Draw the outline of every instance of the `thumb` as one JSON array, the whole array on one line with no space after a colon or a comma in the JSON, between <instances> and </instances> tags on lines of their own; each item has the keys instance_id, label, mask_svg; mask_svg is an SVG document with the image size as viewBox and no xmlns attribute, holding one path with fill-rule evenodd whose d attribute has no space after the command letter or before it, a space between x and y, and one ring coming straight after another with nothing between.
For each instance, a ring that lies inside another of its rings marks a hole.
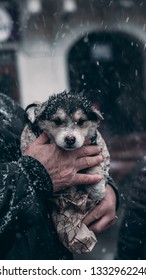
<instances>
[{"instance_id":1,"label":"thumb","mask_svg":"<svg viewBox=\"0 0 146 280\"><path fill-rule=\"evenodd\" d=\"M36 140L35 142L38 144L45 144L49 143L49 139L47 135L44 133L42 133Z\"/></svg>"}]
</instances>

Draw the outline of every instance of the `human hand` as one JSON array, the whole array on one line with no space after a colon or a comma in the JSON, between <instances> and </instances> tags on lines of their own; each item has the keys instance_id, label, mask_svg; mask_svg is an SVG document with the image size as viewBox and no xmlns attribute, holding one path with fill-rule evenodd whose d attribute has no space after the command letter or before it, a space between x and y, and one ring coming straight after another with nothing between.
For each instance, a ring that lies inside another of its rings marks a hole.
<instances>
[{"instance_id":1,"label":"human hand","mask_svg":"<svg viewBox=\"0 0 146 280\"><path fill-rule=\"evenodd\" d=\"M116 217L116 196L114 191L110 185L106 185L106 192L105 196L98 205L93 208L86 216L83 220L83 224L84 222L88 228L94 232L96 234L98 234L109 227L115 223Z\"/></svg>"},{"instance_id":2,"label":"human hand","mask_svg":"<svg viewBox=\"0 0 146 280\"><path fill-rule=\"evenodd\" d=\"M97 146L85 146L81 148L71 151L64 150L59 147L54 143L52 144L48 144L49 139L45 134L41 134L33 143L29 143L25 150L24 155L32 157L36 159L44 166L52 180L54 192L58 192L63 188L75 185L90 184L94 184L100 181L103 178L97 174L82 174L77 172L82 170L99 164L103 160L101 156L99 156L100 151Z\"/></svg>"}]
</instances>

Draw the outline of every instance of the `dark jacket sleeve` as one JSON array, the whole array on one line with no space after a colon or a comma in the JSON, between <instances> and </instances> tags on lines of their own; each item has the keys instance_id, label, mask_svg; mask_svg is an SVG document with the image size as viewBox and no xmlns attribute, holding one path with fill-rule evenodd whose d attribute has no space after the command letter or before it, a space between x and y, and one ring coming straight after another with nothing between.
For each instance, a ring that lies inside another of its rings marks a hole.
<instances>
[{"instance_id":1,"label":"dark jacket sleeve","mask_svg":"<svg viewBox=\"0 0 146 280\"><path fill-rule=\"evenodd\" d=\"M107 181L110 186L111 186L115 193L116 197L116 210L118 210L120 202L118 188L113 179L111 176L108 176Z\"/></svg>"},{"instance_id":2,"label":"dark jacket sleeve","mask_svg":"<svg viewBox=\"0 0 146 280\"><path fill-rule=\"evenodd\" d=\"M35 210L36 212L39 204L39 209L44 204L40 205L41 199L45 201L45 197L49 197L52 196L52 182L45 169L39 162L30 157L21 157L17 162L13 162L5 163L0 164L0 240L3 240L4 235L6 238L7 232L14 232L18 223L18 220L21 220L21 217L28 211L30 207L35 204ZM43 193L43 198L39 194ZM37 198L39 196L39 200L39 202Z\"/></svg>"}]
</instances>

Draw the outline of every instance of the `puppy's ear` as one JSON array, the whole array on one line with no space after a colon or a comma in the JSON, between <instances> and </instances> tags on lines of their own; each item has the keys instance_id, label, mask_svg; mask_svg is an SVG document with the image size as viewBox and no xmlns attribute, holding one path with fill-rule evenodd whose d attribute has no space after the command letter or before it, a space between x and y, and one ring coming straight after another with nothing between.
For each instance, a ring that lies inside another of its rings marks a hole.
<instances>
[{"instance_id":1,"label":"puppy's ear","mask_svg":"<svg viewBox=\"0 0 146 280\"><path fill-rule=\"evenodd\" d=\"M25 112L25 116L26 120L31 121L31 123L34 123L35 119L36 119L37 113L36 114L37 110L36 111L37 107L40 107L40 103L36 102L31 104L30 104L26 107Z\"/></svg>"},{"instance_id":2,"label":"puppy's ear","mask_svg":"<svg viewBox=\"0 0 146 280\"><path fill-rule=\"evenodd\" d=\"M37 117L38 118L40 116L45 109L46 107L46 103L35 102L35 103L30 104L26 107L25 111L25 115L28 121L31 121L31 123L34 123Z\"/></svg>"},{"instance_id":3,"label":"puppy's ear","mask_svg":"<svg viewBox=\"0 0 146 280\"><path fill-rule=\"evenodd\" d=\"M105 119L103 117L101 113L101 112L94 107L92 105L92 111L95 121L96 119L98 123L100 121Z\"/></svg>"}]
</instances>

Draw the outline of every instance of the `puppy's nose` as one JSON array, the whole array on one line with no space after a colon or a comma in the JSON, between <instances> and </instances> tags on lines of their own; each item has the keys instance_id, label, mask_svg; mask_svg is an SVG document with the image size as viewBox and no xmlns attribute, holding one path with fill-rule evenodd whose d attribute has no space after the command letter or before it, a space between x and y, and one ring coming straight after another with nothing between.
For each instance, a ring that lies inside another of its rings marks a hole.
<instances>
[{"instance_id":1,"label":"puppy's nose","mask_svg":"<svg viewBox=\"0 0 146 280\"><path fill-rule=\"evenodd\" d=\"M65 139L65 143L68 145L73 145L74 144L76 140L74 136L66 136Z\"/></svg>"}]
</instances>

